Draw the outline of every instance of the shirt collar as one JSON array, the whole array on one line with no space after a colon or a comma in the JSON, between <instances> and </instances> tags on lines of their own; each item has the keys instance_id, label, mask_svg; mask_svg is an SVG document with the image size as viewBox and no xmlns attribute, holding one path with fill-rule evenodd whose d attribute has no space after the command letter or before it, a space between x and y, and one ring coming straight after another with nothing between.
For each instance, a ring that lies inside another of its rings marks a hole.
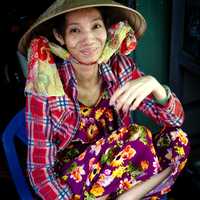
<instances>
[{"instance_id":1,"label":"shirt collar","mask_svg":"<svg viewBox=\"0 0 200 200\"><path fill-rule=\"evenodd\" d=\"M64 70L65 74L64 72L65 76L64 79L65 83L63 84L68 85L70 84L77 85L77 80L75 74L74 69L70 61L66 60L61 63L58 63L57 65L61 71Z\"/></svg>"},{"instance_id":2,"label":"shirt collar","mask_svg":"<svg viewBox=\"0 0 200 200\"><path fill-rule=\"evenodd\" d=\"M115 75L112 70L112 68L110 64L110 62L106 63L104 63L99 66L99 72L102 77L104 81L107 85L108 88L110 88L114 86L115 84L116 86L117 80L117 79Z\"/></svg>"},{"instance_id":3,"label":"shirt collar","mask_svg":"<svg viewBox=\"0 0 200 200\"><path fill-rule=\"evenodd\" d=\"M117 84L117 79L115 75L112 70L112 68L110 64L110 62L106 63L104 63L99 66L99 73L102 77L104 82L108 88L110 88ZM77 80L76 78L74 69L71 62L67 60L66 60L61 63L58 63L59 68L62 70L62 68L64 68L65 74L65 83L63 84L69 85L67 84L72 84L72 86L77 86Z\"/></svg>"}]
</instances>

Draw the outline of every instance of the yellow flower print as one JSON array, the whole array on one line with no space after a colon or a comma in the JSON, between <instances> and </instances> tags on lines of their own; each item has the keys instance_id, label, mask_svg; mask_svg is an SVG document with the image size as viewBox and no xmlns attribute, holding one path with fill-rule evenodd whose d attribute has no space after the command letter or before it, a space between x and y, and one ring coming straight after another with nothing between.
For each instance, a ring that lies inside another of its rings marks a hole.
<instances>
[{"instance_id":1,"label":"yellow flower print","mask_svg":"<svg viewBox=\"0 0 200 200\"><path fill-rule=\"evenodd\" d=\"M90 151L92 154L94 152L96 156L98 155L101 150L102 146L105 142L105 139L102 138L98 140L95 144L91 146L91 150Z\"/></svg>"},{"instance_id":2,"label":"yellow flower print","mask_svg":"<svg viewBox=\"0 0 200 200\"><path fill-rule=\"evenodd\" d=\"M110 110L106 110L106 112L105 113L109 121L113 121L113 116L111 111Z\"/></svg>"},{"instance_id":3,"label":"yellow flower print","mask_svg":"<svg viewBox=\"0 0 200 200\"><path fill-rule=\"evenodd\" d=\"M134 157L134 156L136 153L135 149L130 146L132 145L128 145L123 149L122 153L122 157L126 159L130 159L129 160L133 157Z\"/></svg>"},{"instance_id":4,"label":"yellow flower print","mask_svg":"<svg viewBox=\"0 0 200 200\"><path fill-rule=\"evenodd\" d=\"M114 179L112 176L112 175L101 174L99 177L98 181L96 182L99 184L104 187L106 187L111 184L111 183Z\"/></svg>"},{"instance_id":5,"label":"yellow flower print","mask_svg":"<svg viewBox=\"0 0 200 200\"><path fill-rule=\"evenodd\" d=\"M103 114L106 108L98 108L100 109L96 110L95 115L95 119L98 120L99 120L99 119Z\"/></svg>"},{"instance_id":6,"label":"yellow flower print","mask_svg":"<svg viewBox=\"0 0 200 200\"><path fill-rule=\"evenodd\" d=\"M150 144L150 149L153 155L156 155L156 152L153 144Z\"/></svg>"},{"instance_id":7,"label":"yellow flower print","mask_svg":"<svg viewBox=\"0 0 200 200\"><path fill-rule=\"evenodd\" d=\"M62 180L66 181L68 178L68 176L64 175L63 177L62 175Z\"/></svg>"},{"instance_id":8,"label":"yellow flower print","mask_svg":"<svg viewBox=\"0 0 200 200\"><path fill-rule=\"evenodd\" d=\"M128 178L124 178L126 179L120 181L120 186L119 184L120 189L127 191L128 190L132 187L132 185L131 181L128 180Z\"/></svg>"},{"instance_id":9,"label":"yellow flower print","mask_svg":"<svg viewBox=\"0 0 200 200\"><path fill-rule=\"evenodd\" d=\"M77 194L75 194L72 198L72 200L80 200L81 196Z\"/></svg>"},{"instance_id":10,"label":"yellow flower print","mask_svg":"<svg viewBox=\"0 0 200 200\"><path fill-rule=\"evenodd\" d=\"M185 145L189 144L188 143L188 139L186 135L181 128L180 130L179 128L178 135L178 136L181 142Z\"/></svg>"},{"instance_id":11,"label":"yellow flower print","mask_svg":"<svg viewBox=\"0 0 200 200\"><path fill-rule=\"evenodd\" d=\"M116 131L112 131L114 132L108 137L108 142L111 143L114 141L117 141L119 138L119 136Z\"/></svg>"},{"instance_id":12,"label":"yellow flower print","mask_svg":"<svg viewBox=\"0 0 200 200\"><path fill-rule=\"evenodd\" d=\"M91 169L95 161L95 157L94 157L90 159L89 162L89 169Z\"/></svg>"},{"instance_id":13,"label":"yellow flower print","mask_svg":"<svg viewBox=\"0 0 200 200\"><path fill-rule=\"evenodd\" d=\"M102 138L100 139L96 142L96 146L101 146L105 143L105 139Z\"/></svg>"},{"instance_id":14,"label":"yellow flower print","mask_svg":"<svg viewBox=\"0 0 200 200\"><path fill-rule=\"evenodd\" d=\"M100 174L98 181L99 184L102 183L105 181L106 177L106 175L104 174ZM102 185L103 184L101 184L101 185Z\"/></svg>"},{"instance_id":15,"label":"yellow flower print","mask_svg":"<svg viewBox=\"0 0 200 200\"><path fill-rule=\"evenodd\" d=\"M116 167L120 166L125 162L123 161L128 159L130 160L136 153L135 149L134 149L129 145L127 145L122 151L117 154L110 164L111 166Z\"/></svg>"},{"instance_id":16,"label":"yellow flower print","mask_svg":"<svg viewBox=\"0 0 200 200\"><path fill-rule=\"evenodd\" d=\"M153 196L149 199L152 200L159 200L160 198L156 196Z\"/></svg>"},{"instance_id":17,"label":"yellow flower print","mask_svg":"<svg viewBox=\"0 0 200 200\"><path fill-rule=\"evenodd\" d=\"M113 167L118 167L122 165L123 165L124 161L125 160L121 157L118 159L114 158L116 159L112 160L113 161L109 164Z\"/></svg>"},{"instance_id":18,"label":"yellow flower print","mask_svg":"<svg viewBox=\"0 0 200 200\"><path fill-rule=\"evenodd\" d=\"M100 119L100 121L103 127L107 126L106 125L105 119Z\"/></svg>"},{"instance_id":19,"label":"yellow flower print","mask_svg":"<svg viewBox=\"0 0 200 200\"><path fill-rule=\"evenodd\" d=\"M185 154L183 147L175 146L175 148L174 146L175 150L177 153L178 154L181 156L184 156Z\"/></svg>"},{"instance_id":20,"label":"yellow flower print","mask_svg":"<svg viewBox=\"0 0 200 200\"><path fill-rule=\"evenodd\" d=\"M117 168L112 172L112 175L115 179L115 177L119 178L123 177L122 176L126 171L126 167L122 166L121 166Z\"/></svg>"},{"instance_id":21,"label":"yellow flower print","mask_svg":"<svg viewBox=\"0 0 200 200\"><path fill-rule=\"evenodd\" d=\"M83 129L85 125L85 121L84 123L81 119L80 125L80 129Z\"/></svg>"},{"instance_id":22,"label":"yellow flower print","mask_svg":"<svg viewBox=\"0 0 200 200\"><path fill-rule=\"evenodd\" d=\"M149 166L149 162L146 160L144 160L140 162L141 167L143 171L147 170Z\"/></svg>"},{"instance_id":23,"label":"yellow flower print","mask_svg":"<svg viewBox=\"0 0 200 200\"><path fill-rule=\"evenodd\" d=\"M79 162L80 161L83 160L86 154L86 152L81 153L78 157Z\"/></svg>"},{"instance_id":24,"label":"yellow flower print","mask_svg":"<svg viewBox=\"0 0 200 200\"><path fill-rule=\"evenodd\" d=\"M180 163L179 167L179 171L183 171L182 170L184 167L187 161L187 159L185 160L184 161Z\"/></svg>"},{"instance_id":25,"label":"yellow flower print","mask_svg":"<svg viewBox=\"0 0 200 200\"><path fill-rule=\"evenodd\" d=\"M146 129L148 137L151 139L152 139L152 134L150 130L148 129Z\"/></svg>"},{"instance_id":26,"label":"yellow flower print","mask_svg":"<svg viewBox=\"0 0 200 200\"><path fill-rule=\"evenodd\" d=\"M95 139L95 137L99 132L99 131L96 125L95 124L91 124L88 128L87 132L87 136L89 140L92 140L94 137Z\"/></svg>"},{"instance_id":27,"label":"yellow flower print","mask_svg":"<svg viewBox=\"0 0 200 200\"><path fill-rule=\"evenodd\" d=\"M80 110L82 116L86 117L90 114L91 110L91 108L87 107L81 107Z\"/></svg>"},{"instance_id":28,"label":"yellow flower print","mask_svg":"<svg viewBox=\"0 0 200 200\"><path fill-rule=\"evenodd\" d=\"M79 166L75 168L71 173L70 178L73 178L77 183L81 181L82 181L82 176L80 175L85 175L85 169L84 171L83 166Z\"/></svg>"},{"instance_id":29,"label":"yellow flower print","mask_svg":"<svg viewBox=\"0 0 200 200\"><path fill-rule=\"evenodd\" d=\"M104 188L100 185L96 183L92 186L92 187L90 191L90 193L96 197L101 196L104 192Z\"/></svg>"},{"instance_id":30,"label":"yellow flower print","mask_svg":"<svg viewBox=\"0 0 200 200\"><path fill-rule=\"evenodd\" d=\"M101 169L99 161L98 163L94 164L90 167L93 167L91 169L91 173L89 175L89 181L91 182L98 173L99 175L99 173Z\"/></svg>"},{"instance_id":31,"label":"yellow flower print","mask_svg":"<svg viewBox=\"0 0 200 200\"><path fill-rule=\"evenodd\" d=\"M128 134L128 128L124 127L122 127L122 128L118 130L118 134L120 137L121 139L127 132Z\"/></svg>"},{"instance_id":32,"label":"yellow flower print","mask_svg":"<svg viewBox=\"0 0 200 200\"><path fill-rule=\"evenodd\" d=\"M138 139L146 145L147 144L146 137L147 133L146 129L142 126L136 125L137 124L132 124L129 128L130 135L129 138L130 141L134 141Z\"/></svg>"}]
</instances>

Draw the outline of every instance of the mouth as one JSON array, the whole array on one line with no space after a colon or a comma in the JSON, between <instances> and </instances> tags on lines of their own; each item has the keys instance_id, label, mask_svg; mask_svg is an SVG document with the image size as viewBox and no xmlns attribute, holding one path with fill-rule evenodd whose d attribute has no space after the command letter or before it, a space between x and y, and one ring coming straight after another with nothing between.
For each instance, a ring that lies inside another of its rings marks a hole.
<instances>
[{"instance_id":1,"label":"mouth","mask_svg":"<svg viewBox=\"0 0 200 200\"><path fill-rule=\"evenodd\" d=\"M93 56L91 55L96 54L98 48L96 47L89 47L81 49L80 50L81 54L85 55L86 56Z\"/></svg>"}]
</instances>

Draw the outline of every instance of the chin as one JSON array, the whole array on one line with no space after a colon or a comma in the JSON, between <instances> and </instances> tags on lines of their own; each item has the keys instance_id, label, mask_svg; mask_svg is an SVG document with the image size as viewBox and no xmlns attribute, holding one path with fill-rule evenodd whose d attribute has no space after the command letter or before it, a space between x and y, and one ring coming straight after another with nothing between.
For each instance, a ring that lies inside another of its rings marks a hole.
<instances>
[{"instance_id":1,"label":"chin","mask_svg":"<svg viewBox=\"0 0 200 200\"><path fill-rule=\"evenodd\" d=\"M85 59L81 59L77 60L82 64L84 64L88 65L97 63L98 59L98 58L91 59L90 57L89 59L87 58Z\"/></svg>"},{"instance_id":2,"label":"chin","mask_svg":"<svg viewBox=\"0 0 200 200\"><path fill-rule=\"evenodd\" d=\"M89 61L88 60L86 61L80 61L79 60L80 64L89 65L96 64L97 62L97 60L93 60Z\"/></svg>"}]
</instances>

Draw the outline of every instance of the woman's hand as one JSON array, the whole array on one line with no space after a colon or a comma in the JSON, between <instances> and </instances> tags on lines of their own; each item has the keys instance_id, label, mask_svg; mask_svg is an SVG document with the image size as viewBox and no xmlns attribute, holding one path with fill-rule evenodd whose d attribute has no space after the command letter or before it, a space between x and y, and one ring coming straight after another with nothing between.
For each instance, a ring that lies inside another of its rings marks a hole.
<instances>
[{"instance_id":1,"label":"woman's hand","mask_svg":"<svg viewBox=\"0 0 200 200\"><path fill-rule=\"evenodd\" d=\"M139 105L148 95L152 93L155 98L159 100L165 99L167 95L165 90L163 87L154 77L148 75L139 78L135 80L132 80L128 82L123 86L120 88L118 88L112 96L110 100L110 105L114 105L116 109L118 112L121 108L125 114L129 110L135 110Z\"/></svg>"}]
</instances>

